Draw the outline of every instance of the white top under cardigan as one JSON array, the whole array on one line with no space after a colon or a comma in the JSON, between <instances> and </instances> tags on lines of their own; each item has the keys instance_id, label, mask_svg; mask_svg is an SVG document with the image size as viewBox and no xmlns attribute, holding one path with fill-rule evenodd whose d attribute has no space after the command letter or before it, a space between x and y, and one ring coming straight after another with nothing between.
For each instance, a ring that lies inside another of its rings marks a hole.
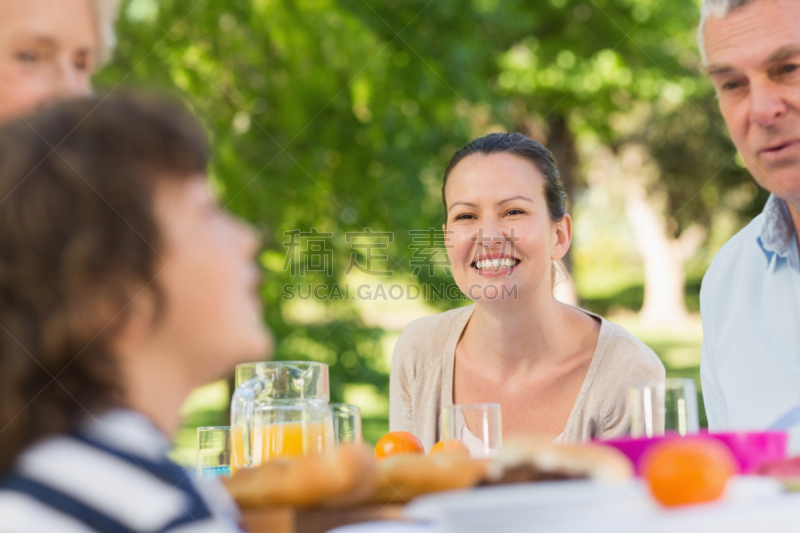
<instances>
[{"instance_id":1,"label":"white top under cardigan","mask_svg":"<svg viewBox=\"0 0 800 533\"><path fill-rule=\"evenodd\" d=\"M474 304L413 321L408 326L398 340L393 356L390 383L390 430L408 431L420 438L427 451L440 439L440 419L442 408L453 404L453 385L456 346L474 310ZM628 392L631 385L641 382L661 380L665 378L664 366L652 350L620 326L587 312L601 321L598 343L578 397L562 433L556 440L563 442L583 442L596 438L610 438L627 434L629 426Z\"/></svg>"}]
</instances>

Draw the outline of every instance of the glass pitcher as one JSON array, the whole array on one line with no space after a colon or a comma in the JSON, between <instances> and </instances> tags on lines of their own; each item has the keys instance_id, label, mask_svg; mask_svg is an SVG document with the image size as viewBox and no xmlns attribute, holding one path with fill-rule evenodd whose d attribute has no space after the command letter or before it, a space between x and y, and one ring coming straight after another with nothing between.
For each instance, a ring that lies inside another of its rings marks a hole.
<instances>
[{"instance_id":1,"label":"glass pitcher","mask_svg":"<svg viewBox=\"0 0 800 533\"><path fill-rule=\"evenodd\" d=\"M238 365L236 369L236 389L233 395L231 406L231 421L232 433L231 438L234 442L232 464L234 468L248 468L253 466L252 440L254 419L254 413L260 406L277 405L309 405L326 406L330 399L328 365L316 362L294 361L269 361Z\"/></svg>"}]
</instances>

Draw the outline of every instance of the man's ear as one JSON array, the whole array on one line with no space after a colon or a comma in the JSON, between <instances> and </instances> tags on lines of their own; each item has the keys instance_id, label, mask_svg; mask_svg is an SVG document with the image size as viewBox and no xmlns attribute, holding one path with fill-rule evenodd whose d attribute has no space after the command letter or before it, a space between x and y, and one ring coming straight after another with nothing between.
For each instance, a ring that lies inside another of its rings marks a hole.
<instances>
[{"instance_id":1,"label":"man's ear","mask_svg":"<svg viewBox=\"0 0 800 533\"><path fill-rule=\"evenodd\" d=\"M572 229L571 224L571 218L569 214L565 214L560 221L553 224L554 228L555 237L550 259L559 260L565 256L571 244Z\"/></svg>"}]
</instances>

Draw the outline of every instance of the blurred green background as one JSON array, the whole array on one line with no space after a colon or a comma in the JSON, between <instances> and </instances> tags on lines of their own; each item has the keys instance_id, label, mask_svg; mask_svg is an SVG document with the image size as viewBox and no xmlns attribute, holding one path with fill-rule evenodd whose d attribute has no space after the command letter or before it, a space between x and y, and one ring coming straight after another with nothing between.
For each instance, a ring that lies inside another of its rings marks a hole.
<instances>
[{"instance_id":1,"label":"blurred green background","mask_svg":"<svg viewBox=\"0 0 800 533\"><path fill-rule=\"evenodd\" d=\"M451 154L471 139L493 131L521 131L553 150L566 185L575 238L556 291L559 298L605 315L639 336L659 354L671 375L699 378L700 330L698 295L702 276L719 247L761 209L767 196L750 179L727 137L710 82L703 77L695 36L700 0L543 0L535 2L516 0L126 0L118 25L119 45L113 61L95 80L99 91L111 91L123 84L156 88L185 99L206 124L214 146L211 181L228 207L263 230L266 319L278 339L276 359L312 359L330 364L332 397L361 406L366 440L373 442L388 430L388 374L394 342L409 320L468 303L463 298L315 298L285 298L287 285L369 285L374 293L393 284L450 287L453 283L443 268L424 268L438 256L420 250L418 231L442 227L441 176ZM196 426L226 423L231 384L224 380L196 390L184 406L185 424L176 442L175 459L192 466ZM353 246L352 234L391 232L373 250ZM290 246L291 232L312 232L326 234L296 250ZM372 253L372 268L392 275L347 271L353 259L362 265Z\"/></svg>"}]
</instances>

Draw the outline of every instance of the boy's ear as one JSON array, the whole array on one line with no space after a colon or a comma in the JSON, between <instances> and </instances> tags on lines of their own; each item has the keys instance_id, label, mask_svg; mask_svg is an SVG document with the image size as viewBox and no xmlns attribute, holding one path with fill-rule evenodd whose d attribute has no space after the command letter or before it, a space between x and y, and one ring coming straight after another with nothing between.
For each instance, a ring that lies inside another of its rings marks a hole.
<instances>
[{"instance_id":1,"label":"boy's ear","mask_svg":"<svg viewBox=\"0 0 800 533\"><path fill-rule=\"evenodd\" d=\"M155 292L148 288L139 292L132 298L118 330L112 342L119 352L141 344L153 334L153 330L157 327L157 321L159 308Z\"/></svg>"}]
</instances>

